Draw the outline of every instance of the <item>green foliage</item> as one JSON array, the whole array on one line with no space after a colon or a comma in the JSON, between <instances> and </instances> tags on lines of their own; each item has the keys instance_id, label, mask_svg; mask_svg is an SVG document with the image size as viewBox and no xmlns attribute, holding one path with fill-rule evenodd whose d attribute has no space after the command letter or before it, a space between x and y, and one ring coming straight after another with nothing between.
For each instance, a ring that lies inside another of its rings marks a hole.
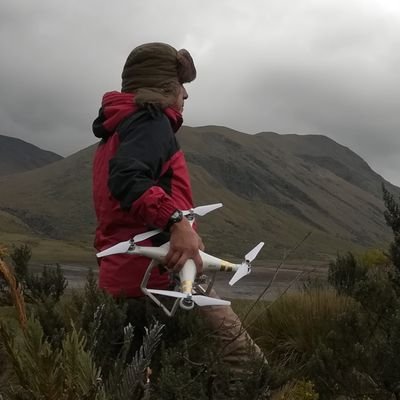
<instances>
[{"instance_id":1,"label":"green foliage","mask_svg":"<svg viewBox=\"0 0 400 400\"><path fill-rule=\"evenodd\" d=\"M267 306L262 318L258 318L253 333L261 336L261 344L268 353L273 366L276 381L282 383L296 379L309 379L316 384L318 393L325 399L335 398L340 395L358 398L388 399L394 393L398 394L400 379L400 361L396 355L400 353L400 300L394 283L392 279L393 269L388 263L386 258L379 251L372 251L357 257L350 253L337 258L336 262L331 264L329 272L329 281L336 287L336 293L321 286L310 286L304 292L286 296L273 304Z\"/></svg>"},{"instance_id":2,"label":"green foliage","mask_svg":"<svg viewBox=\"0 0 400 400\"><path fill-rule=\"evenodd\" d=\"M10 256L14 269L14 273L19 284L22 287L25 300L29 302L44 302L48 299L53 299L54 302L58 302L60 298L63 294L67 286L67 282L59 264L54 267L44 265L41 274L34 274L28 270L28 265L32 254L31 247L25 243L19 246L14 246ZM7 305L11 304L8 285L0 278L0 304Z\"/></svg>"},{"instance_id":3,"label":"green foliage","mask_svg":"<svg viewBox=\"0 0 400 400\"><path fill-rule=\"evenodd\" d=\"M13 245L12 250L10 254L10 258L12 259L15 275L18 281L24 281L28 273L28 264L31 258L32 254L31 248L28 244L23 244L19 246Z\"/></svg>"},{"instance_id":4,"label":"green foliage","mask_svg":"<svg viewBox=\"0 0 400 400\"><path fill-rule=\"evenodd\" d=\"M364 266L368 268L379 266L382 267L386 267L390 265L390 260L387 254L381 249L369 249L364 252L358 257L358 261Z\"/></svg>"},{"instance_id":5,"label":"green foliage","mask_svg":"<svg viewBox=\"0 0 400 400\"><path fill-rule=\"evenodd\" d=\"M318 400L319 396L317 392L315 392L314 384L310 381L300 380L301 381L297 381L293 389L291 395L286 399L289 400Z\"/></svg>"},{"instance_id":6,"label":"green foliage","mask_svg":"<svg viewBox=\"0 0 400 400\"><path fill-rule=\"evenodd\" d=\"M256 321L250 328L252 335L258 338L258 342L267 353L268 359L275 360L279 365L278 372L283 374L282 379L301 378L308 370L310 358L314 353L319 343L323 341L335 327L338 316L347 311L359 308L351 298L340 295L334 291L316 289L288 295L281 298L271 306L265 305L265 311L259 314Z\"/></svg>"},{"instance_id":7,"label":"green foliage","mask_svg":"<svg viewBox=\"0 0 400 400\"><path fill-rule=\"evenodd\" d=\"M62 311L58 302L54 299L50 297L46 297L41 301L36 302L32 308L32 313L40 323L43 330L44 337L49 341L49 343L56 347L60 347L65 334L68 328L69 323L65 321L62 315Z\"/></svg>"},{"instance_id":8,"label":"green foliage","mask_svg":"<svg viewBox=\"0 0 400 400\"><path fill-rule=\"evenodd\" d=\"M124 301L119 302L98 289L94 284L94 274L90 273L83 295L76 294L62 304L56 302L54 298L47 297L35 304L33 312L38 318L29 320L27 332L16 329L12 330L8 325L2 324L0 343L4 343L13 368L16 384L7 390L7 399L32 400L40 399L135 400L143 399L151 393L148 381L150 365L161 339L162 324L155 323L148 329L143 327L144 337L136 351L134 344L133 326L129 324L125 326L127 304ZM62 317L64 310L68 310L69 315L81 316L75 322L82 326L77 328L74 322L67 323Z\"/></svg>"},{"instance_id":9,"label":"green foliage","mask_svg":"<svg viewBox=\"0 0 400 400\"><path fill-rule=\"evenodd\" d=\"M4 388L9 385L10 381L9 377L10 373L10 367L7 361L8 361L7 356L6 350L3 342L0 339L0 392L0 396L3 391Z\"/></svg>"},{"instance_id":10,"label":"green foliage","mask_svg":"<svg viewBox=\"0 0 400 400\"><path fill-rule=\"evenodd\" d=\"M161 400L205 400L208 398L206 390L212 384L207 382L211 380L211 376L207 371L207 366L199 362L195 362L190 360L188 345L182 342L182 348L176 347L169 349L163 349L162 354L162 368L156 386L156 398Z\"/></svg>"},{"instance_id":11,"label":"green foliage","mask_svg":"<svg viewBox=\"0 0 400 400\"><path fill-rule=\"evenodd\" d=\"M42 274L38 275L32 273L28 273L23 281L25 288L24 292L28 299L35 301L50 298L58 301L64 292L68 284L66 280L59 264L56 264L56 268L48 266L43 266Z\"/></svg>"},{"instance_id":12,"label":"green foliage","mask_svg":"<svg viewBox=\"0 0 400 400\"><path fill-rule=\"evenodd\" d=\"M68 312L70 316L74 318L76 325L84 331L87 338L87 345L90 349L97 365L102 368L104 374L107 374L111 367L120 350L124 334L124 328L129 322L127 319L127 305L123 300L117 301L105 292L98 288L93 271L89 270L85 287L83 293L75 293L71 301Z\"/></svg>"},{"instance_id":13,"label":"green foliage","mask_svg":"<svg viewBox=\"0 0 400 400\"><path fill-rule=\"evenodd\" d=\"M386 208L384 215L387 224L392 230L394 237L394 239L390 246L390 257L393 264L396 268L397 275L399 275L400 275L400 208L399 204L395 201L392 194L382 185L383 194L383 198ZM399 286L400 286L400 282L397 282ZM400 280L399 276L396 278Z\"/></svg>"},{"instance_id":14,"label":"green foliage","mask_svg":"<svg viewBox=\"0 0 400 400\"><path fill-rule=\"evenodd\" d=\"M102 390L98 385L99 371L94 364L89 353L85 349L85 339L73 328L63 341L61 349L55 348L45 339L41 325L36 319L29 319L27 330L16 338L14 332L10 332L4 324L0 328L0 334L5 345L15 373L19 382L8 391L7 398L14 399L40 400L44 399L53 400L73 400L83 399L92 400L103 399Z\"/></svg>"},{"instance_id":15,"label":"green foliage","mask_svg":"<svg viewBox=\"0 0 400 400\"><path fill-rule=\"evenodd\" d=\"M335 261L330 263L329 267L328 278L328 282L341 294L345 294L351 296L355 288L356 283L365 278L367 271L366 267L360 264L352 253L348 252L345 256L338 255Z\"/></svg>"},{"instance_id":16,"label":"green foliage","mask_svg":"<svg viewBox=\"0 0 400 400\"><path fill-rule=\"evenodd\" d=\"M10 292L9 288L6 282L0 274L0 306L7 306L12 304Z\"/></svg>"},{"instance_id":17,"label":"green foliage","mask_svg":"<svg viewBox=\"0 0 400 400\"><path fill-rule=\"evenodd\" d=\"M273 400L319 400L319 394L315 390L315 385L310 381L302 379L304 380L298 380L294 382L291 382L285 386L282 390L273 397Z\"/></svg>"},{"instance_id":18,"label":"green foliage","mask_svg":"<svg viewBox=\"0 0 400 400\"><path fill-rule=\"evenodd\" d=\"M30 246L26 244L23 244L19 246L14 245L10 257L12 261L15 275L18 281L22 286L24 290L24 296L29 301L40 301L50 297L57 302L64 292L67 286L67 282L59 264L56 264L56 267L48 266L44 265L41 274L34 274L27 269L32 255L32 251Z\"/></svg>"},{"instance_id":19,"label":"green foliage","mask_svg":"<svg viewBox=\"0 0 400 400\"><path fill-rule=\"evenodd\" d=\"M149 396L150 392L149 378L150 376L150 364L155 352L159 345L161 338L162 325L156 322L150 329L147 329L141 346L128 363L126 360L129 353L129 349L133 341L133 328L130 324L125 329L124 344L109 376L106 386L106 391L110 400L120 400L141 399Z\"/></svg>"},{"instance_id":20,"label":"green foliage","mask_svg":"<svg viewBox=\"0 0 400 400\"><path fill-rule=\"evenodd\" d=\"M392 230L394 234L400 234L400 207L393 197L393 195L386 189L384 185L382 185L383 198L386 209L384 212L384 216L387 224Z\"/></svg>"}]
</instances>

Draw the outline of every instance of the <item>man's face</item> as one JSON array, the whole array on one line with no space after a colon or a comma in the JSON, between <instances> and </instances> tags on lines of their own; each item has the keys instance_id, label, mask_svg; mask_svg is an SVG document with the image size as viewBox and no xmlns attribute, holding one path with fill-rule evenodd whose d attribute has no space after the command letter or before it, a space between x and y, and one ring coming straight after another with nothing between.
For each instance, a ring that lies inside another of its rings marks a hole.
<instances>
[{"instance_id":1,"label":"man's face","mask_svg":"<svg viewBox=\"0 0 400 400\"><path fill-rule=\"evenodd\" d=\"M176 103L173 106L177 111L182 112L183 112L184 106L184 99L185 101L188 97L188 94L184 86L182 85L180 85L176 99Z\"/></svg>"}]
</instances>

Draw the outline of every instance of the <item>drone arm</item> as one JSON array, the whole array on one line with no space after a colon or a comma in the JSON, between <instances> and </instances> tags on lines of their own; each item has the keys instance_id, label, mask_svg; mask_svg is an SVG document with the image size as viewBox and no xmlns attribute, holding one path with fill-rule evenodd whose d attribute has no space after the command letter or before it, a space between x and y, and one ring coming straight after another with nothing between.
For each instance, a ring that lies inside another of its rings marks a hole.
<instances>
[{"instance_id":1,"label":"drone arm","mask_svg":"<svg viewBox=\"0 0 400 400\"><path fill-rule=\"evenodd\" d=\"M208 271L215 271L234 272L238 269L239 265L231 263L227 261L218 258L209 254L200 251L200 254L203 261L203 270Z\"/></svg>"},{"instance_id":2,"label":"drone arm","mask_svg":"<svg viewBox=\"0 0 400 400\"><path fill-rule=\"evenodd\" d=\"M167 254L169 250L169 246L154 247L140 246L135 246L132 252L134 254L136 254L144 256L157 261L159 262L163 262L165 257Z\"/></svg>"}]
</instances>

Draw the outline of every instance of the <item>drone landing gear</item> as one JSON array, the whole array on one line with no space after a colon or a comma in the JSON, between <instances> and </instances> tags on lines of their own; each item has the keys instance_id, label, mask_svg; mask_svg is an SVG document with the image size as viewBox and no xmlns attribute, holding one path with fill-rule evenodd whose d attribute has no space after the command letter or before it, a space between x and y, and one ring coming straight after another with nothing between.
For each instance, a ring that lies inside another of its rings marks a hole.
<instances>
[{"instance_id":1,"label":"drone landing gear","mask_svg":"<svg viewBox=\"0 0 400 400\"><path fill-rule=\"evenodd\" d=\"M176 312L179 307L183 309L188 311L193 309L195 304L191 297L178 298L174 301L173 305L170 309L165 306L147 287L148 282L151 275L152 270L156 267L158 267L158 262L152 260L148 267L141 283L141 289L143 293L147 296L164 311L167 316L172 317ZM195 282L193 287L195 294L199 294L203 295L208 296L210 292L215 281L216 273L215 271L210 278L204 275L197 281ZM203 285L207 285L204 289Z\"/></svg>"},{"instance_id":2,"label":"drone landing gear","mask_svg":"<svg viewBox=\"0 0 400 400\"><path fill-rule=\"evenodd\" d=\"M175 314L178 307L181 299L176 299L172 307L173 308L168 309L162 302L147 289L147 285L152 271L155 267L158 267L158 263L154 260L152 260L149 265L141 283L141 289L143 293L151 299L155 303L160 307L161 307L166 314L167 316L171 317Z\"/></svg>"}]
</instances>

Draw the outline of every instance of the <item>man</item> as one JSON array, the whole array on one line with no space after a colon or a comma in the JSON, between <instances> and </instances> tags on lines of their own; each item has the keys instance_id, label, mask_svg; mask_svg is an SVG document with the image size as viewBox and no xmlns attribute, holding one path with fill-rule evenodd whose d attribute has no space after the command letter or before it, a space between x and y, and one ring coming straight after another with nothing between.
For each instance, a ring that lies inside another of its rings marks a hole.
<instances>
[{"instance_id":1,"label":"man","mask_svg":"<svg viewBox=\"0 0 400 400\"><path fill-rule=\"evenodd\" d=\"M93 130L96 136L102 139L95 156L93 182L95 208L98 220L95 243L97 250L104 249L140 233L158 227L170 232L170 249L165 266L179 270L188 258L193 259L200 272L201 260L198 249L202 247L201 240L185 218L174 212L192 207L193 203L188 173L183 154L175 138L175 133L182 124L183 103L187 95L182 83L193 81L197 75L191 55L185 50L177 51L167 44L153 43L140 46L133 50L127 60L122 73L122 91L105 94L98 118L94 121ZM149 262L145 257L126 255L117 255L101 259L99 281L100 287L114 295L141 296L140 283ZM168 274L161 274L155 269L148 286L154 288L164 288L168 286Z\"/></svg>"},{"instance_id":2,"label":"man","mask_svg":"<svg viewBox=\"0 0 400 400\"><path fill-rule=\"evenodd\" d=\"M122 92L111 92L104 95L98 118L93 123L94 134L102 140L95 154L93 172L93 193L98 225L96 231L95 246L98 252L138 234L160 227L165 233L147 241L142 245L158 245L170 239L170 249L165 261L166 267L178 272L189 258L194 260L198 273L203 269L199 252L203 247L202 241L187 219L182 217L181 210L193 208L192 194L187 166L182 152L176 139L175 134L181 125L184 102L188 97L184 84L193 81L196 76L196 70L191 56L187 50L177 50L164 43L148 43L135 48L128 57L122 72ZM115 296L139 297L143 295L139 287L149 262L147 258L136 255L119 254L102 258L100 262L99 283L100 287ZM230 307L203 307L201 311L208 323L224 343L224 359L232 365L238 366L247 357L249 341L259 354L261 350L249 340L248 336L241 328L239 319ZM168 275L154 268L148 286L152 288L166 289L169 285Z\"/></svg>"}]
</instances>

